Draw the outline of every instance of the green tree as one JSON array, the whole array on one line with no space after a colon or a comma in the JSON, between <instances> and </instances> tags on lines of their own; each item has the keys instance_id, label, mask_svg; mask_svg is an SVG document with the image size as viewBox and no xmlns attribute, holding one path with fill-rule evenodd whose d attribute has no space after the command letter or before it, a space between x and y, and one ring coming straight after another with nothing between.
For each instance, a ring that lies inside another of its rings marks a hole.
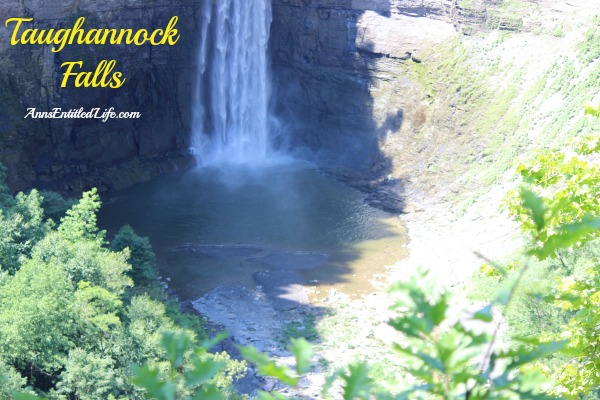
<instances>
[{"instance_id":1,"label":"green tree","mask_svg":"<svg viewBox=\"0 0 600 400\"><path fill-rule=\"evenodd\" d=\"M68 275L74 284L84 281L89 282L95 286L99 286L119 295L123 293L132 283L126 272L131 268L127 261L129 255L128 251L118 252L112 252L101 245L98 241L82 238L73 241L66 238L62 232L53 231L36 245L32 253L32 259L37 261L60 266Z\"/></svg>"},{"instance_id":2,"label":"green tree","mask_svg":"<svg viewBox=\"0 0 600 400\"><path fill-rule=\"evenodd\" d=\"M525 186L518 197L513 191L507 201L510 212L532 239L533 247L531 254L540 259L557 257L569 273L574 269L565 262L565 253L574 247L579 248L587 243L593 245L592 241L600 236L600 165L597 160L600 149L600 134L579 139L560 152L543 151L536 154L529 162L521 164L518 168ZM588 393L600 385L600 365L597 352L600 345L598 330L600 323L600 265L597 257L591 256L585 276L579 277L569 275L560 279L556 285L559 289L547 298L568 316L568 322L562 326L559 333L550 333L546 335L547 340L568 339L568 359L554 366L539 366L556 380L554 394L575 398ZM597 109L590 107L585 112L597 115ZM587 256L586 252L578 251L578 255Z\"/></svg>"},{"instance_id":3,"label":"green tree","mask_svg":"<svg viewBox=\"0 0 600 400\"><path fill-rule=\"evenodd\" d=\"M165 354L164 350L161 345L161 341L163 333L168 332L184 332L192 341L193 335L191 332L182 330L177 328L171 319L167 317L164 304L154 300L145 295L140 296L135 296L127 308L125 317L128 322L125 337L127 351L125 357L124 364L136 363L141 364L149 360L156 360L163 359Z\"/></svg>"},{"instance_id":4,"label":"green tree","mask_svg":"<svg viewBox=\"0 0 600 400\"><path fill-rule=\"evenodd\" d=\"M44 191L44 190L39 193L43 197L42 206L44 213L45 219L51 219L54 223L59 223L61 219L65 216L67 211L74 205L76 201L72 199L66 199L58 193L51 191Z\"/></svg>"},{"instance_id":5,"label":"green tree","mask_svg":"<svg viewBox=\"0 0 600 400\"><path fill-rule=\"evenodd\" d=\"M109 356L103 355L93 352L88 352L79 348L75 348L69 352L64 371L60 374L60 380L57 386L56 394L67 396L64 398L74 398L82 400L106 400L112 398L117 398L122 392L125 386L125 381L126 377L122 375L122 371L115 367L115 361Z\"/></svg>"},{"instance_id":6,"label":"green tree","mask_svg":"<svg viewBox=\"0 0 600 400\"><path fill-rule=\"evenodd\" d=\"M225 353L213 355L209 354L208 350L224 337L220 336L210 342L206 342L194 348L193 343L187 335L180 333L167 332L162 335L161 346L166 351L167 362L159 366L147 364L133 367L133 381L136 386L142 389L147 398L162 400L201 400L227 400L244 399L248 397L238 395L231 387L232 382L242 376L246 370L246 363L233 360Z\"/></svg>"},{"instance_id":7,"label":"green tree","mask_svg":"<svg viewBox=\"0 0 600 400\"><path fill-rule=\"evenodd\" d=\"M101 206L101 200L96 188L87 192L83 193L81 200L70 208L61 220L58 230L65 239L75 242L82 239L95 241L100 244L104 244L105 231L100 231L97 226L97 213Z\"/></svg>"},{"instance_id":8,"label":"green tree","mask_svg":"<svg viewBox=\"0 0 600 400\"><path fill-rule=\"evenodd\" d=\"M27 379L35 389L57 399L123 399L136 400L144 398L143 390L131 384L130 365L134 362L152 365L164 373L168 370L168 356L160 340L167 331L187 337L191 343L197 344L197 337L204 334L199 328L193 331L181 326L187 319L171 303L167 312L164 304L147 296L133 296L128 290L132 285L130 261L136 266L135 275L149 287L160 287L151 280L156 277L154 255L148 240L138 236L129 228L124 228L119 234L112 250L106 247L105 233L97 228L96 214L100 206L100 199L95 190L83 194L82 199L64 211L65 201L54 195L55 211L44 212L42 197L34 189L29 195L19 194L0 210L0 354L0 379L4 384L0 389L0 398L12 398L12 391L20 392L25 397L15 394L17 399L30 399L32 391L22 389ZM226 393L241 364L220 354L220 359L229 366L216 384ZM154 294L162 300L166 297L161 289ZM58 228L49 218L57 219L62 214ZM181 387L179 393L186 394L190 389Z\"/></svg>"},{"instance_id":9,"label":"green tree","mask_svg":"<svg viewBox=\"0 0 600 400\"><path fill-rule=\"evenodd\" d=\"M104 288L97 286L91 286L89 282L80 281L78 285L78 289L75 293L73 305L74 312L76 316L76 324L78 331L77 341L78 345L101 354L107 353L114 337L119 334L122 323L120 316L123 310L122 306L122 302L116 294L110 292Z\"/></svg>"},{"instance_id":10,"label":"green tree","mask_svg":"<svg viewBox=\"0 0 600 400\"><path fill-rule=\"evenodd\" d=\"M34 261L28 261L12 277L4 281L0 289L0 357L23 371L42 372L49 374L57 373L63 367L68 351L73 347L73 340L76 330L74 323L75 317L72 309L74 290L73 285L63 270L59 267Z\"/></svg>"},{"instance_id":11,"label":"green tree","mask_svg":"<svg viewBox=\"0 0 600 400\"><path fill-rule=\"evenodd\" d=\"M11 399L15 392L27 393L31 394L33 393L29 391L24 389L26 382L26 378L22 377L20 373L14 368L6 364L4 361L0 360L0 399Z\"/></svg>"},{"instance_id":12,"label":"green tree","mask_svg":"<svg viewBox=\"0 0 600 400\"><path fill-rule=\"evenodd\" d=\"M148 237L139 237L129 225L124 225L118 232L111 243L111 250L119 252L129 248L130 255L128 261L132 268L128 272L128 276L132 278L135 287L139 289L147 289L152 288L158 284L158 275L156 265L156 258Z\"/></svg>"},{"instance_id":13,"label":"green tree","mask_svg":"<svg viewBox=\"0 0 600 400\"><path fill-rule=\"evenodd\" d=\"M508 194L506 204L511 215L520 223L523 230L533 241L533 247L531 254L540 259L559 257L558 246L565 240L569 240L571 245L579 246L599 236L600 232L595 218L600 214L600 166L589 157L600 150L600 135L581 139L568 148L558 151L543 150L537 153L530 162L520 164L517 169L523 179L523 187L520 191L512 191Z\"/></svg>"},{"instance_id":14,"label":"green tree","mask_svg":"<svg viewBox=\"0 0 600 400\"><path fill-rule=\"evenodd\" d=\"M0 209L0 265L4 270L14 273L19 267L21 257L29 256L35 244L49 232L51 224L44 222L44 213L41 206L42 198L35 189L28 195L18 194L12 206L4 211Z\"/></svg>"},{"instance_id":15,"label":"green tree","mask_svg":"<svg viewBox=\"0 0 600 400\"><path fill-rule=\"evenodd\" d=\"M0 210L3 209L10 208L14 202L11 192L5 182L6 180L6 176L7 170L5 166L0 162Z\"/></svg>"}]
</instances>

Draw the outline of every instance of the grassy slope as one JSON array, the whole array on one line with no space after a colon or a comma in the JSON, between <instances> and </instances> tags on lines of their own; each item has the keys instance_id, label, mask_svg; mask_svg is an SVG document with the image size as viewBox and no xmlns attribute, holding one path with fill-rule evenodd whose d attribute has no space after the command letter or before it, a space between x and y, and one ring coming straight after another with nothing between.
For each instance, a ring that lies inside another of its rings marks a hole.
<instances>
[{"instance_id":1,"label":"grassy slope","mask_svg":"<svg viewBox=\"0 0 600 400\"><path fill-rule=\"evenodd\" d=\"M475 203L487 202L492 196L500 197L505 191L504 186L512 184L515 176L509 172L518 159L541 147L559 147L571 138L589 132L592 126L583 113L583 106L597 100L597 89L600 85L600 30L588 28L594 23L591 16L588 21L575 27L557 21L538 32L516 32L494 31L461 38L438 46L423 56L424 62L408 64L407 74L420 83L420 95L424 94L428 101L426 121L418 131L405 132L401 135L402 145L389 147L388 153L403 172L417 177L419 189L445 192L439 200L461 205L456 210L466 211ZM377 310L366 301L355 307L349 301L339 313L317 323L317 330L321 339L319 350L328 356L331 368L343 364L336 358L360 357L356 349L367 348L376 370L381 375L393 374L398 371L395 359L390 359L379 351L382 341L378 333L384 326L381 310ZM517 334L531 329L531 322L549 317L555 311L548 307L541 309L522 296L519 305L525 312L510 318L521 318L510 322L518 327ZM542 288L538 281L539 275L550 276L557 266L545 264L534 270L541 272L528 277L524 286ZM476 277L469 287L480 289L479 298L493 290L496 284ZM429 226L432 231L439 230L442 238L445 231L437 226ZM458 182L457 191L443 190ZM497 207L484 208L486 212L497 213ZM356 321L361 321L362 331L356 331ZM548 278L543 287L552 286L552 281ZM434 241L429 231L429 250ZM450 254L447 259L456 261Z\"/></svg>"},{"instance_id":2,"label":"grassy slope","mask_svg":"<svg viewBox=\"0 0 600 400\"><path fill-rule=\"evenodd\" d=\"M461 38L438 46L423 57L427 61L421 64L412 64L408 73L419 82L430 102L428 123L421 130L434 132L437 148L433 148L425 161L428 165L425 173L443 189L443 185L458 184L461 194L470 193L466 197L442 195L445 200L455 201L461 199L469 203L477 196L488 191L491 185L505 181L504 174L521 157L538 148L561 146L570 138L590 132L591 124L583 114L583 106L597 100L600 83L600 29L593 27L597 18L590 16L588 21L572 27L560 23L559 30L553 29L549 32L515 32L497 31ZM400 154L391 154L395 159L407 162Z\"/></svg>"}]
</instances>

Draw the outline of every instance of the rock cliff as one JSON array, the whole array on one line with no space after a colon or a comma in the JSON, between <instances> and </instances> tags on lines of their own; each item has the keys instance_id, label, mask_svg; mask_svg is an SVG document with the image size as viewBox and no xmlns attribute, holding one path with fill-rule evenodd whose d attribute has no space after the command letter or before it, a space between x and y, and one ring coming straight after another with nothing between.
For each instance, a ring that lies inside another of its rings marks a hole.
<instances>
[{"instance_id":1,"label":"rock cliff","mask_svg":"<svg viewBox=\"0 0 600 400\"><path fill-rule=\"evenodd\" d=\"M189 146L190 100L195 77L195 55L198 37L198 1L168 0L145 1L129 0L100 2L89 0L64 0L53 2L26 0L24 2L0 1L0 14L4 17L32 17L35 21L27 27L42 29L71 27L78 17L84 16L86 28L145 28L149 30L165 27L172 16L180 15L177 25L181 35L180 40L175 46L94 45L90 46L72 45L57 53L51 52L50 46L28 45L10 46L11 29L3 26L0 30L0 80L1 84L0 97L0 161L9 168L9 184L15 191L34 186L75 193L90 186L97 186L102 190L118 189L165 172L191 165L192 159L186 154ZM82 70L92 71L102 59L117 60L116 70L121 71L127 80L119 89L74 87L72 83L61 89L61 63L67 61L85 61ZM116 119L105 122L88 119L23 119L29 106L43 112L59 106L64 110L82 107L87 110L96 106L102 110L114 107L115 111L141 111L140 119Z\"/></svg>"},{"instance_id":2,"label":"rock cliff","mask_svg":"<svg viewBox=\"0 0 600 400\"><path fill-rule=\"evenodd\" d=\"M275 112L283 123L282 131L291 131L292 148L308 149L320 165L351 183L373 194L372 203L397 212L404 207L396 199L418 197L422 201L456 200L457 194L486 188L511 166L516 154L538 145L529 139L529 120L520 120L526 107L536 116L530 120L544 119L544 113L533 111L556 92L573 67L594 82L593 68L582 65L579 60L595 57L581 54L595 33L587 31L598 24L591 19L598 11L597 1L585 0L574 4L553 0L526 1L496 0L273 0L273 19L271 39L276 107ZM545 120L538 126L551 126L552 132L561 132L581 109L575 108L554 122ZM587 90L575 87L566 94L579 97L569 104L582 104L595 96ZM553 62L563 72L550 79Z\"/></svg>"},{"instance_id":3,"label":"rock cliff","mask_svg":"<svg viewBox=\"0 0 600 400\"><path fill-rule=\"evenodd\" d=\"M490 139L489 131L499 123L496 119L474 126L489 102L499 104L498 118L517 103L508 95L524 91L532 79L507 85L515 77L528 77L530 73L511 74L533 48L554 55L553 45L562 37L564 16L577 11L572 21L584 21L597 7L592 0L584 0L576 7L557 0L523 1L491 0L272 0L273 10L270 49L273 77L273 106L281 131L275 141L315 160L321 166L363 188L381 194L391 181L426 179L446 191L462 170L456 167L456 155L468 154L469 163L479 163ZM10 28L0 27L0 161L9 167L9 185L16 190L36 186L74 192L96 185L102 190L116 190L168 171L193 165L189 150L192 94L196 76L196 52L200 37L200 5L204 0L113 0L101 3L90 0L61 0L53 3L37 0L12 1L0 0L0 15L7 17L34 17L36 28L68 27L78 16L85 16L88 27L163 28L173 15L179 15L180 42L174 46L72 46L53 54L47 46L9 46ZM114 59L128 81L119 89L60 88L61 62L81 60L92 69L101 59ZM94 120L39 120L23 119L29 106L42 110L98 107L142 112L142 118L101 122ZM403 185L389 185L390 198L400 198ZM494 79L481 79L474 86L473 79L481 69ZM473 51L468 47L478 47L483 59L470 63ZM512 40L498 33L504 30L519 30ZM541 57L532 58L530 71L538 71L536 64ZM495 36L474 34L484 30L495 30ZM581 38L564 37L563 42L577 43ZM440 179L439 171L455 171ZM480 139L470 133L481 130ZM454 37L462 40L447 44Z\"/></svg>"},{"instance_id":4,"label":"rock cliff","mask_svg":"<svg viewBox=\"0 0 600 400\"><path fill-rule=\"evenodd\" d=\"M412 64L422 62L422 51L457 34L450 15L453 2L441 0L381 0L371 1L349 0L273 0L272 49L277 105L276 112L286 124L284 128L292 131L292 141L295 146L306 147L316 152L320 165L335 169L337 173L375 176L385 174L389 167L381 152L381 144L385 136L397 132L403 124L422 124L424 115L420 110L425 99L413 93L416 85L407 72Z\"/></svg>"}]
</instances>

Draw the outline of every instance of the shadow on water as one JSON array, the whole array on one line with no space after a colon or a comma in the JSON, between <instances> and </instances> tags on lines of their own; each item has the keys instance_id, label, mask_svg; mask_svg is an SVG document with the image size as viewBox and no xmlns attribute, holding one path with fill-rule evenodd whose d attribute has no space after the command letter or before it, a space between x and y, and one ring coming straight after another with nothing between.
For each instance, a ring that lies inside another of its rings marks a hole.
<instances>
[{"instance_id":1,"label":"shadow on water","mask_svg":"<svg viewBox=\"0 0 600 400\"><path fill-rule=\"evenodd\" d=\"M365 280L356 279L357 274L373 274L377 267L361 269L352 262L361 259L362 254L390 241L403 242L402 230L388 221L395 218L365 204L361 193L318 171L308 164L295 162L256 169L235 166L219 169L207 168L165 177L142 184L109 197L100 213L100 223L112 233L124 224L129 224L140 234L150 238L158 257L161 273L169 277L183 300L194 300L219 285L240 285L254 290L257 283L273 298L280 297L290 284L308 282L314 285L333 285L345 283L349 290L357 293L370 291L367 275Z\"/></svg>"}]
</instances>

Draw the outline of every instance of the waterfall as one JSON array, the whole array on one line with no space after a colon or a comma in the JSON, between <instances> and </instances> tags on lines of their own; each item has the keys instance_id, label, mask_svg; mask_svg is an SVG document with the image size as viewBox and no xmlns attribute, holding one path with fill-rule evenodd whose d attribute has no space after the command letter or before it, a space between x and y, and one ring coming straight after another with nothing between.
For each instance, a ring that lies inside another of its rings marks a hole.
<instances>
[{"instance_id":1,"label":"waterfall","mask_svg":"<svg viewBox=\"0 0 600 400\"><path fill-rule=\"evenodd\" d=\"M268 107L270 88L267 49L271 19L271 0L205 0L202 6L201 39L198 57L198 80L195 88L192 120L193 126L192 138L194 149L200 164L239 163L259 163L266 160L270 152Z\"/></svg>"}]
</instances>

